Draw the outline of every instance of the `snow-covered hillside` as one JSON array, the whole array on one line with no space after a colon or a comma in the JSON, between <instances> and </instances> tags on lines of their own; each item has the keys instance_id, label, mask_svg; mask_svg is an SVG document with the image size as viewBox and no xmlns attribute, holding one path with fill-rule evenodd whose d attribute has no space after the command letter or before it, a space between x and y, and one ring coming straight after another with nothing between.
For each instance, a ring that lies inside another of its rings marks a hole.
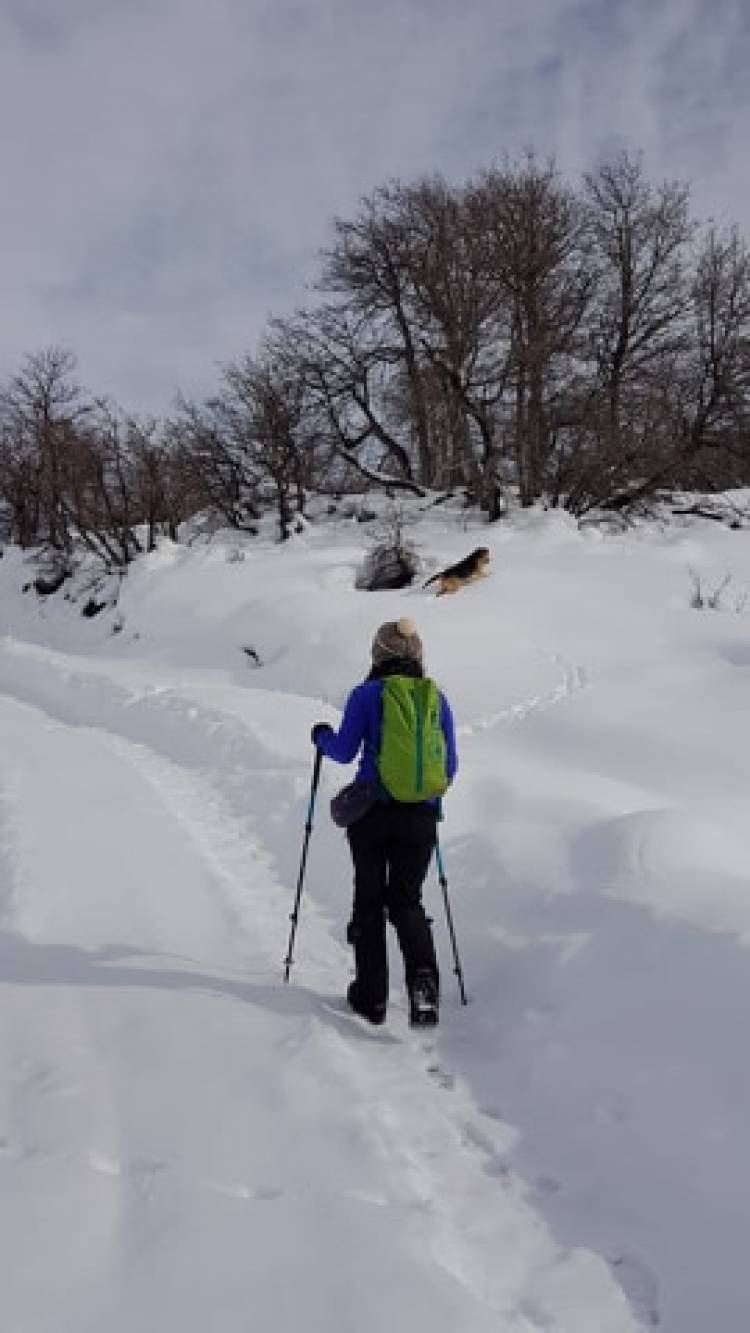
<instances>
[{"instance_id":1,"label":"snow-covered hillside","mask_svg":"<svg viewBox=\"0 0 750 1333\"><path fill-rule=\"evenodd\" d=\"M492 576L448 598L415 587L376 594L355 589L368 528L340 515L306 527L282 548L263 537L163 545L128 574L117 607L85 620L70 600L20 592L32 572L16 550L0 559L0 1293L2 1333L265 1333L533 1333L628 1333L657 1325L668 1333L746 1333L750 1317L745 1261L750 1223L750 1062L743 1020L750 1009L750 533L691 518L614 537L555 514L527 513L489 529L444 506L422 514L413 534L428 570L489 544ZM402 614L418 622L432 673L453 702L462 765L440 833L470 1005L460 1007L436 877L427 888L443 972L442 1025L428 1039L409 1031L394 949L392 1006L384 1030L362 1026L340 1003L352 970L345 938L351 875L346 843L327 815L328 800L350 771L323 765L291 983L281 981L311 778L310 724L337 718L349 688L365 674L373 628ZM716 607L692 608L696 574L708 595L731 575Z\"/></svg>"}]
</instances>

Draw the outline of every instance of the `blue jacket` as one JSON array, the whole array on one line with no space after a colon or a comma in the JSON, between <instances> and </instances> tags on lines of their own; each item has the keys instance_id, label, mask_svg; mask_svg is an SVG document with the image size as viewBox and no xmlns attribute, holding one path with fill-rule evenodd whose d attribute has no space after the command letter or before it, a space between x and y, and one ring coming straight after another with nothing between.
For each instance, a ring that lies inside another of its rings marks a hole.
<instances>
[{"instance_id":1,"label":"blue jacket","mask_svg":"<svg viewBox=\"0 0 750 1333\"><path fill-rule=\"evenodd\" d=\"M317 746L325 757L345 765L353 760L362 745L362 751L355 780L363 782L378 780L377 757L380 747L383 679L368 679L354 688L348 697L339 730L322 730L318 733ZM440 721L446 743L446 764L448 781L452 783L458 768L454 720L452 711L445 696L440 691Z\"/></svg>"}]
</instances>

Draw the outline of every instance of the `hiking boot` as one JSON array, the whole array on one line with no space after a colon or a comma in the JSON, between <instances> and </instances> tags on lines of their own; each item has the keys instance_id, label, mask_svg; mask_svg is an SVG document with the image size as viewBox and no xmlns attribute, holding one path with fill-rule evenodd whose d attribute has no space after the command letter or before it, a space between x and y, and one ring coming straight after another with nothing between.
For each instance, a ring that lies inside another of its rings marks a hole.
<instances>
[{"instance_id":1,"label":"hiking boot","mask_svg":"<svg viewBox=\"0 0 750 1333\"><path fill-rule=\"evenodd\" d=\"M411 1026L434 1026L438 1023L439 1015L439 999L438 986L434 974L425 968L416 972L409 991L409 1021Z\"/></svg>"},{"instance_id":2,"label":"hiking boot","mask_svg":"<svg viewBox=\"0 0 750 1333\"><path fill-rule=\"evenodd\" d=\"M374 1025L382 1025L385 1020L387 1007L385 1002L374 1004L367 1004L362 1002L358 993L357 982L353 981L349 986L347 992L347 1000L349 1005L354 1012Z\"/></svg>"}]
</instances>

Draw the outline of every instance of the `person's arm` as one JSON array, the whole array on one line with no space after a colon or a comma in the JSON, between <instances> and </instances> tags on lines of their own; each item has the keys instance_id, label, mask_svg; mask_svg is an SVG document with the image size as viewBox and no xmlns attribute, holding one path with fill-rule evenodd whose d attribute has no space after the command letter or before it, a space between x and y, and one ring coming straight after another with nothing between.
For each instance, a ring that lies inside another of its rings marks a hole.
<instances>
[{"instance_id":1,"label":"person's arm","mask_svg":"<svg viewBox=\"0 0 750 1333\"><path fill-rule=\"evenodd\" d=\"M355 688L348 697L338 733L329 727L318 727L315 742L323 756L345 765L354 759L366 735L367 715L366 700L363 685Z\"/></svg>"},{"instance_id":2,"label":"person's arm","mask_svg":"<svg viewBox=\"0 0 750 1333\"><path fill-rule=\"evenodd\" d=\"M455 725L452 710L445 696L441 692L441 703L440 720L446 744L446 766L448 781L452 783L458 770L458 761L456 743Z\"/></svg>"}]
</instances>

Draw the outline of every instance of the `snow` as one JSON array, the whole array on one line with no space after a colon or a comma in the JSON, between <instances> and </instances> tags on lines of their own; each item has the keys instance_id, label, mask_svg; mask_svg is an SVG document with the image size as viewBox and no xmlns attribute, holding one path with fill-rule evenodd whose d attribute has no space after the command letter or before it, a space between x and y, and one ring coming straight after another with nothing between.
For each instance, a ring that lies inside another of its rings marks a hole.
<instances>
[{"instance_id":1,"label":"snow","mask_svg":"<svg viewBox=\"0 0 750 1333\"><path fill-rule=\"evenodd\" d=\"M33 572L21 553L6 547L0 570L0 1268L4 1330L14 1333L183 1333L243 1330L622 1333L658 1326L667 1333L745 1333L750 1319L745 1263L750 1215L750 1057L741 1024L750 1007L750 724L750 533L693 517L613 535L535 510L487 528L450 505L422 512L411 534L429 571L488 544L492 575L449 598L414 588L376 594L355 588L367 548L367 525L339 515L309 523L287 543L222 534L144 556L122 583L118 605L87 621L74 600L20 591ZM337 718L349 688L365 673L373 629L403 614L419 624L430 669L450 698L458 721L461 769L440 835L470 1005L460 1006L436 874L426 888L444 977L441 1026L428 1038L409 1031L394 939L389 1023L375 1031L348 1015L341 1000L352 971L345 935L352 879L345 841L328 817L327 802L351 771L323 764L290 985L281 980L311 781L310 724ZM717 609L691 607L694 570L709 593L731 574Z\"/></svg>"}]
</instances>

